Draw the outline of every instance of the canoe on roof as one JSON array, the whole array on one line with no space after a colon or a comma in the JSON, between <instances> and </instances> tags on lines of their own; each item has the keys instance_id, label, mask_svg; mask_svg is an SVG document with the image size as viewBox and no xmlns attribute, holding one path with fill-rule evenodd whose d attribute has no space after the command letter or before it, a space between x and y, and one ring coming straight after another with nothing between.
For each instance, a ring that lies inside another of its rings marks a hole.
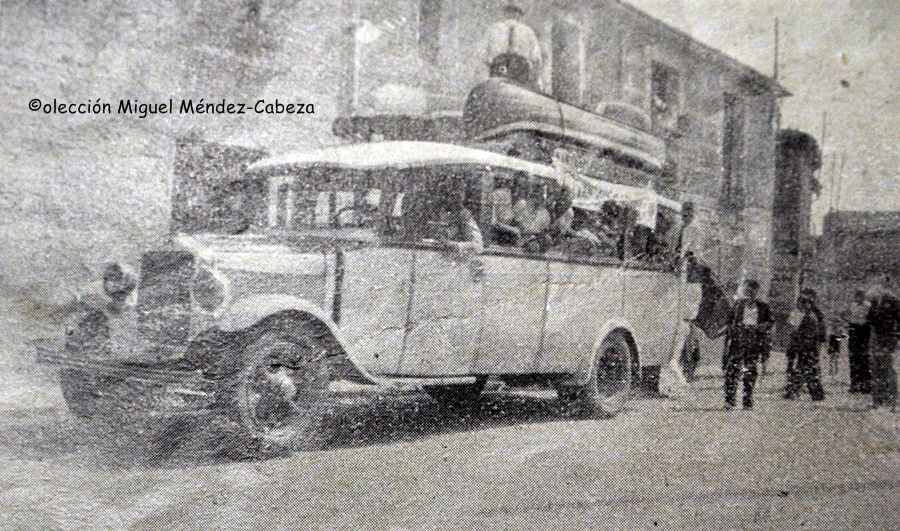
<instances>
[{"instance_id":1,"label":"canoe on roof","mask_svg":"<svg viewBox=\"0 0 900 531\"><path fill-rule=\"evenodd\" d=\"M610 150L635 160L651 168L661 168L666 160L666 150L664 141L650 133L647 121L636 115L623 112L625 105L617 104L608 107L613 112L601 114L590 112L505 80L492 78L476 86L470 94L466 104L463 117L469 138L475 140L486 140L521 131L536 132L600 150Z\"/></svg>"}]
</instances>

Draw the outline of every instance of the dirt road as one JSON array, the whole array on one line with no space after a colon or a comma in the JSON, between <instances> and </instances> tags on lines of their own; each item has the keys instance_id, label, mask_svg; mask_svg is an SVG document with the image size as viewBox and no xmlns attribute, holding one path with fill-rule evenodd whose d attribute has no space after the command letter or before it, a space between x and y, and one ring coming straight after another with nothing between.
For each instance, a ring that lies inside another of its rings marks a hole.
<instances>
[{"instance_id":1,"label":"dirt road","mask_svg":"<svg viewBox=\"0 0 900 531\"><path fill-rule=\"evenodd\" d=\"M654 397L638 397L617 418L604 420L575 417L562 410L551 393L489 392L472 411L449 413L421 394L373 394L350 403L326 422L323 449L265 461L238 461L212 456L201 436L203 425L117 436L73 422L51 386L41 400L5 404L0 417L0 529L342 529L682 529L900 529L900 414L868 411L866 401L847 395L841 377L827 383L831 396L822 404L783 401L776 395L782 378L770 375L763 382L755 411L721 411L720 382L709 369L696 383L692 401L679 403Z\"/></svg>"}]
</instances>

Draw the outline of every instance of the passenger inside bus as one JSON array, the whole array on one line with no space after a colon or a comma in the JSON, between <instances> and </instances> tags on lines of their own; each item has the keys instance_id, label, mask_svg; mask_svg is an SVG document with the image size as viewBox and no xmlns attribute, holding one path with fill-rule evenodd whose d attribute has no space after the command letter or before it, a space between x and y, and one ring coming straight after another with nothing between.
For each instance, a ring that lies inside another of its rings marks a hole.
<instances>
[{"instance_id":1,"label":"passenger inside bus","mask_svg":"<svg viewBox=\"0 0 900 531\"><path fill-rule=\"evenodd\" d=\"M492 212L491 217L491 226L493 234L493 241L502 245L518 245L521 232L515 225L511 188L508 183L503 182L492 192L491 197Z\"/></svg>"},{"instance_id":2,"label":"passenger inside bus","mask_svg":"<svg viewBox=\"0 0 900 531\"><path fill-rule=\"evenodd\" d=\"M480 254L483 249L483 238L479 227L471 211L466 207L461 193L449 194L446 201L441 202L440 214L436 223L438 230L438 242L448 249L463 254Z\"/></svg>"},{"instance_id":3,"label":"passenger inside bus","mask_svg":"<svg viewBox=\"0 0 900 531\"><path fill-rule=\"evenodd\" d=\"M591 256L597 254L597 250L602 244L601 240L591 231L588 217L584 210L571 207L554 222L554 230L558 232L558 238L555 243L554 249L578 255Z\"/></svg>"},{"instance_id":4,"label":"passenger inside bus","mask_svg":"<svg viewBox=\"0 0 900 531\"><path fill-rule=\"evenodd\" d=\"M521 243L528 252L540 252L547 248L547 232L551 225L551 216L545 204L546 200L545 195L546 191L543 185L531 184L523 189L523 193L516 201L513 208L513 218L514 224L521 232Z\"/></svg>"},{"instance_id":5,"label":"passenger inside bus","mask_svg":"<svg viewBox=\"0 0 900 531\"><path fill-rule=\"evenodd\" d=\"M443 248L464 254L477 254L483 250L483 237L472 209L478 207L474 199L476 189L466 173L451 175L432 175L427 177L421 188L413 187L412 204L408 211L403 213L405 227L408 232L407 237L412 237L415 241L431 245L439 245Z\"/></svg>"},{"instance_id":6,"label":"passenger inside bus","mask_svg":"<svg viewBox=\"0 0 900 531\"><path fill-rule=\"evenodd\" d=\"M292 212L286 213L291 220L288 226L297 226L312 225L318 227L370 227L377 223L382 193L377 187L366 190L361 190L357 192L342 190L333 192L327 191L315 192L314 205L310 214L309 210L310 200L302 195L298 198ZM290 204L290 197L286 200Z\"/></svg>"},{"instance_id":7,"label":"passenger inside bus","mask_svg":"<svg viewBox=\"0 0 900 531\"><path fill-rule=\"evenodd\" d=\"M621 230L616 229L618 212L606 204L615 205L608 201L599 211L576 206L570 209L571 214L566 214L556 221L561 225L570 221L570 228L564 234L565 238L558 247L574 257L589 258L620 257L621 251Z\"/></svg>"},{"instance_id":8,"label":"passenger inside bus","mask_svg":"<svg viewBox=\"0 0 900 531\"><path fill-rule=\"evenodd\" d=\"M248 231L256 222L261 204L262 190L262 184L258 181L237 180L231 182L224 186L218 187L214 190L212 202L214 207L210 209L210 214L205 222L210 226L215 226L224 233L231 234L240 234Z\"/></svg>"},{"instance_id":9,"label":"passenger inside bus","mask_svg":"<svg viewBox=\"0 0 900 531\"><path fill-rule=\"evenodd\" d=\"M678 258L682 226L676 212L665 208L660 208L657 219L656 228L652 235L649 251L649 259L652 264L661 266L666 269L674 269Z\"/></svg>"},{"instance_id":10,"label":"passenger inside bus","mask_svg":"<svg viewBox=\"0 0 900 531\"><path fill-rule=\"evenodd\" d=\"M620 259L624 259L624 237L625 229L629 215L628 209L624 206L611 201L605 201L602 206L598 217L599 222L596 228L596 233L603 243L604 247L610 251L610 256L614 256Z\"/></svg>"},{"instance_id":11,"label":"passenger inside bus","mask_svg":"<svg viewBox=\"0 0 900 531\"><path fill-rule=\"evenodd\" d=\"M548 250L585 257L622 257L625 208L611 201L606 201L598 211L574 206L571 190L563 186L555 187L549 183L528 182L528 175L519 172L508 178L497 178L495 189L490 193L491 209L491 241L496 244L523 248L529 252L544 252Z\"/></svg>"}]
</instances>

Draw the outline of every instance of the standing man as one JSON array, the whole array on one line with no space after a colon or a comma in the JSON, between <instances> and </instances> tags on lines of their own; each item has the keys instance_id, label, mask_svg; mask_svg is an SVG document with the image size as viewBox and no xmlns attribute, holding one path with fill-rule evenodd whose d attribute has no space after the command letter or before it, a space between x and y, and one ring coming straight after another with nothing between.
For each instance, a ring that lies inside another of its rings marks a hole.
<instances>
[{"instance_id":1,"label":"standing man","mask_svg":"<svg viewBox=\"0 0 900 531\"><path fill-rule=\"evenodd\" d=\"M871 305L866 298L865 290L857 289L854 294L854 298L850 306L848 318L848 347L850 382L849 393L870 393L870 373L868 351L870 331L867 316Z\"/></svg>"},{"instance_id":2,"label":"standing man","mask_svg":"<svg viewBox=\"0 0 900 531\"><path fill-rule=\"evenodd\" d=\"M794 360L794 366L788 370L788 382L784 398L791 400L796 398L805 382L813 402L824 400L825 394L820 381L819 347L826 339L824 317L816 305L816 292L809 288L804 288L798 297L797 306L801 313L800 322L792 332L787 354L789 360Z\"/></svg>"},{"instance_id":3,"label":"standing man","mask_svg":"<svg viewBox=\"0 0 900 531\"><path fill-rule=\"evenodd\" d=\"M757 363L768 347L768 334L773 322L769 306L756 298L759 287L758 281L747 279L743 285L743 296L737 301L730 315L728 330L728 348L726 356L724 377L725 409L729 410L735 408L738 377L743 373L744 392L742 401L744 409L753 409L753 392L758 371Z\"/></svg>"},{"instance_id":4,"label":"standing man","mask_svg":"<svg viewBox=\"0 0 900 531\"><path fill-rule=\"evenodd\" d=\"M524 10L513 4L508 4L504 9L505 20L496 23L489 27L482 46L481 58L489 69L492 77L505 77L541 91L542 55L539 41L534 31L521 21L524 16Z\"/></svg>"},{"instance_id":5,"label":"standing man","mask_svg":"<svg viewBox=\"0 0 900 531\"><path fill-rule=\"evenodd\" d=\"M897 346L900 332L900 301L887 287L888 279L883 275L877 275L873 280L870 295L871 304L867 316L867 322L871 331L869 348L870 355L872 407L891 406L894 410L897 399L897 375L893 365L893 353Z\"/></svg>"},{"instance_id":6,"label":"standing man","mask_svg":"<svg viewBox=\"0 0 900 531\"><path fill-rule=\"evenodd\" d=\"M684 202L682 206L680 222L675 222L661 238L671 259L671 266L678 271L683 285L677 300L676 317L677 323L672 346L672 356L667 367L660 374L660 388L663 393L672 396L682 395L690 386L688 378L692 377L699 360L700 349L698 333L694 324L699 314L702 295L702 288L697 273L698 264L693 251L693 244L696 240L696 229L694 225L694 206L692 202Z\"/></svg>"}]
</instances>

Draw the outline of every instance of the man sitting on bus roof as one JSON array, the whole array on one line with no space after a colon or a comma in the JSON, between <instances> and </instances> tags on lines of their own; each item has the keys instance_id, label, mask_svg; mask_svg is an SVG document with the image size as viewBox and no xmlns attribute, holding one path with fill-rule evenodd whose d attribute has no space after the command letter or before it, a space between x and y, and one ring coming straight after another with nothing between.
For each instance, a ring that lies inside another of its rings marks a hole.
<instances>
[{"instance_id":1,"label":"man sitting on bus roof","mask_svg":"<svg viewBox=\"0 0 900 531\"><path fill-rule=\"evenodd\" d=\"M508 78L526 85L530 85L539 90L541 89L542 53L539 41L533 29L521 21L524 16L524 11L516 5L510 4L503 9L506 19L490 26L482 44L482 59L489 68L491 76Z\"/></svg>"}]
</instances>

